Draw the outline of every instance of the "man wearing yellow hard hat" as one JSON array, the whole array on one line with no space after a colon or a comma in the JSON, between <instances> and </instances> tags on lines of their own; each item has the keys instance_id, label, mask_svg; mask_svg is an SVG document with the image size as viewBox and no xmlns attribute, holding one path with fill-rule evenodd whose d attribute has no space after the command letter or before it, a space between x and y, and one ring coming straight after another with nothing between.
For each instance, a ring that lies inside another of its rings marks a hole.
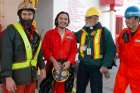
<instances>
[{"instance_id":1,"label":"man wearing yellow hard hat","mask_svg":"<svg viewBox=\"0 0 140 93\"><path fill-rule=\"evenodd\" d=\"M44 62L42 53L40 47L41 49L41 39L37 32L36 31L35 27L32 25L35 15L35 10L31 3L28 3L24 2L22 3L21 3L18 9L17 13L19 17L19 22L9 25L5 30L3 36L2 42L2 47L1 56L2 54L1 61L1 76L3 80L2 82L3 84L3 93L34 93L37 85L36 82L38 78L37 75L37 70L39 66L41 72L40 73L41 79L44 79L46 75L45 64Z\"/></svg>"},{"instance_id":2,"label":"man wearing yellow hard hat","mask_svg":"<svg viewBox=\"0 0 140 93\"><path fill-rule=\"evenodd\" d=\"M102 93L103 83L102 79L104 74L106 78L109 78L109 70L113 65L113 60L115 56L115 51L116 53L115 47L110 31L105 27L103 27L99 21L99 18L101 14L101 11L95 7L92 7L88 9L85 15L85 24L82 29L75 33L77 38L77 42L80 43L79 50L79 62L80 60L77 76L77 92L75 93L85 93L88 82L89 80L90 82L91 93Z\"/></svg>"}]
</instances>

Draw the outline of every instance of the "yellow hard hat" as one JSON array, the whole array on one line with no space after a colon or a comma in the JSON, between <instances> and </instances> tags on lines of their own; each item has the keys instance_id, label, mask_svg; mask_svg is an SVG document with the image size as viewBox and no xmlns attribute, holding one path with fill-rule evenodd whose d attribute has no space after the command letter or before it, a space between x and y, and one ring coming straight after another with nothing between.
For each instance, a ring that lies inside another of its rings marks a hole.
<instances>
[{"instance_id":1,"label":"yellow hard hat","mask_svg":"<svg viewBox=\"0 0 140 93\"><path fill-rule=\"evenodd\" d=\"M88 17L96 15L96 16L100 16L101 15L101 11L95 7L92 7L88 9L85 15L85 17Z\"/></svg>"}]
</instances>

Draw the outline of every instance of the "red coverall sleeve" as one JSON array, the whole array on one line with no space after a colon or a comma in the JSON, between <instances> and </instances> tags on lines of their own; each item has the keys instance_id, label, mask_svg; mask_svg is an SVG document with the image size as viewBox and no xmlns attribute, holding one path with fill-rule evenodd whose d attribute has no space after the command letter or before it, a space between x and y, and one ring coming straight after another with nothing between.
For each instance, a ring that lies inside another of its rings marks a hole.
<instances>
[{"instance_id":1,"label":"red coverall sleeve","mask_svg":"<svg viewBox=\"0 0 140 93\"><path fill-rule=\"evenodd\" d=\"M70 53L68 57L68 62L69 60L71 64L75 64L76 63L75 60L76 55L77 51L77 47L76 38L77 37L73 36L74 38L73 37L70 49Z\"/></svg>"},{"instance_id":2,"label":"red coverall sleeve","mask_svg":"<svg viewBox=\"0 0 140 93\"><path fill-rule=\"evenodd\" d=\"M117 39L117 50L119 58L120 58L121 54L120 51L122 51L123 43L124 42L122 38L124 31L122 31L119 35L119 37Z\"/></svg>"},{"instance_id":3,"label":"red coverall sleeve","mask_svg":"<svg viewBox=\"0 0 140 93\"><path fill-rule=\"evenodd\" d=\"M49 32L46 32L46 33L43 40L42 44L42 48L44 56L46 60L50 60L49 59L52 54L51 49L51 44L50 39Z\"/></svg>"}]
</instances>

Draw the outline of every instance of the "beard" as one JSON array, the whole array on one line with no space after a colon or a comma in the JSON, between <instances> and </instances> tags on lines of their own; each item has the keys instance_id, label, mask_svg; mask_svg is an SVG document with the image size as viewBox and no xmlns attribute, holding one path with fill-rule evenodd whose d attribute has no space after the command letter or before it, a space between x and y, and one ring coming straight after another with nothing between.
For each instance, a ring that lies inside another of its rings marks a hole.
<instances>
[{"instance_id":1,"label":"beard","mask_svg":"<svg viewBox=\"0 0 140 93\"><path fill-rule=\"evenodd\" d=\"M30 19L26 20L22 19L20 21L23 26L27 29L30 29L32 25L33 19Z\"/></svg>"}]
</instances>

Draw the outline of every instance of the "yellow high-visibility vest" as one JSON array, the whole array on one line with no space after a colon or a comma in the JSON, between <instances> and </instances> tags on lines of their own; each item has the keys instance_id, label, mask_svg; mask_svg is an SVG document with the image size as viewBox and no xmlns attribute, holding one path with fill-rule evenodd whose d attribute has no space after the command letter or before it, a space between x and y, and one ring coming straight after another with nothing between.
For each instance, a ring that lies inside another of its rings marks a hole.
<instances>
[{"instance_id":1,"label":"yellow high-visibility vest","mask_svg":"<svg viewBox=\"0 0 140 93\"><path fill-rule=\"evenodd\" d=\"M100 47L101 49L100 44L101 39L100 41L101 37L102 29L99 29L95 32L97 33L91 33L91 35L94 35L93 40L93 48L94 52L93 56L95 60L98 59L102 58L102 56L100 52L101 51ZM88 34L83 28L82 31L82 32L80 44L80 54L82 57L83 59L84 57L84 53L83 46L85 46L86 38Z\"/></svg>"},{"instance_id":2,"label":"yellow high-visibility vest","mask_svg":"<svg viewBox=\"0 0 140 93\"><path fill-rule=\"evenodd\" d=\"M17 24L13 24L17 31L20 35L23 40L25 46L26 56L26 60L22 62L20 61L21 62L17 62L12 65L12 69L14 70L26 68L33 66L36 67L37 63L37 60L41 46L41 41L38 47L35 55L33 59L33 55L31 45L23 28L21 24L19 23L15 23Z\"/></svg>"}]
</instances>

